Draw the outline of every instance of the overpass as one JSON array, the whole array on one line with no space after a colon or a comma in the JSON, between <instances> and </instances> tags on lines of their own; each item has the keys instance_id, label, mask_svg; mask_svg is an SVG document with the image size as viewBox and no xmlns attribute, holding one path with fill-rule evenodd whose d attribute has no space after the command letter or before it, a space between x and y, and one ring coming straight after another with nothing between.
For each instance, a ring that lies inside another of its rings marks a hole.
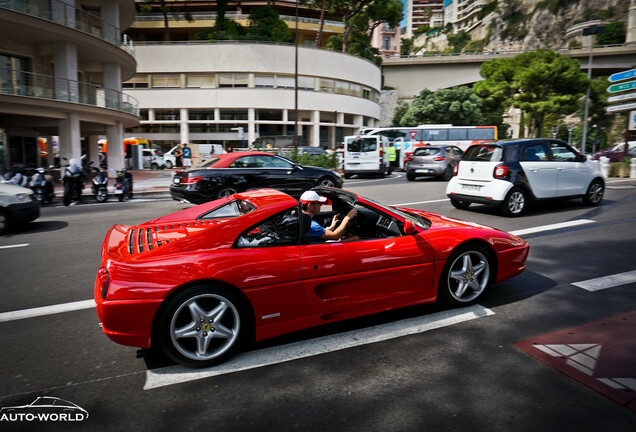
<instances>
[{"instance_id":1,"label":"overpass","mask_svg":"<svg viewBox=\"0 0 636 432\"><path fill-rule=\"evenodd\" d=\"M510 58L527 51L503 51L499 52L456 54L440 54L406 57L385 58L382 65L383 85L397 89L399 98L408 99L416 97L422 89L427 88L432 91L462 85L470 85L482 79L479 72L482 63L497 58ZM593 49L592 71L594 76L603 76L636 67L636 43L622 45L597 47ZM589 47L578 49L563 49L555 51L565 56L578 59L581 65L581 69L587 72L590 52Z\"/></svg>"}]
</instances>

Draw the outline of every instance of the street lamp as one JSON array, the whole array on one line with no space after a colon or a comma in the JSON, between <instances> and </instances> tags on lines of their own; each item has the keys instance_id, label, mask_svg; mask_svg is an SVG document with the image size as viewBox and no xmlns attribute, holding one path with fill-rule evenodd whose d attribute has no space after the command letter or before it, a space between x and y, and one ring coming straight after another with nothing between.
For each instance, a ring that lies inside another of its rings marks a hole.
<instances>
[{"instance_id":1,"label":"street lamp","mask_svg":"<svg viewBox=\"0 0 636 432\"><path fill-rule=\"evenodd\" d=\"M582 141L581 146L581 152L585 154L586 143L587 139L587 126L589 109L589 105L591 86L591 81L587 90L585 102L584 122L583 129ZM582 30L583 37L584 36L591 36L602 33L604 30L603 26L596 25L592 25ZM594 42L594 38L590 37L590 50L588 62L588 79L591 80L592 74L593 48Z\"/></svg>"}]
</instances>

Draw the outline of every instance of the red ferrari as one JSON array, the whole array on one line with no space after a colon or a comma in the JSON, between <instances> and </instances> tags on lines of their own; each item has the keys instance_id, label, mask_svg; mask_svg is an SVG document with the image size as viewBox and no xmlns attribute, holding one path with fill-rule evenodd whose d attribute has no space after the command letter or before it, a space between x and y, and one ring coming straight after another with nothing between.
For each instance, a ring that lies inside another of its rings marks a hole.
<instances>
[{"instance_id":1,"label":"red ferrari","mask_svg":"<svg viewBox=\"0 0 636 432\"><path fill-rule=\"evenodd\" d=\"M109 231L102 246L102 262L96 278L94 294L103 331L116 343L144 348L159 347L176 362L193 367L209 366L224 361L245 342L262 340L301 329L405 306L433 302L439 298L457 307L475 302L489 285L513 277L524 270L529 247L524 240L500 230L423 211L385 206L342 189L319 187L313 190L330 201L314 219L325 225L337 214L344 215L356 207L357 215L346 228L358 241L312 243L305 234L310 222L296 199L279 191L264 189L237 194L184 210L135 226L114 225Z\"/></svg>"}]
</instances>

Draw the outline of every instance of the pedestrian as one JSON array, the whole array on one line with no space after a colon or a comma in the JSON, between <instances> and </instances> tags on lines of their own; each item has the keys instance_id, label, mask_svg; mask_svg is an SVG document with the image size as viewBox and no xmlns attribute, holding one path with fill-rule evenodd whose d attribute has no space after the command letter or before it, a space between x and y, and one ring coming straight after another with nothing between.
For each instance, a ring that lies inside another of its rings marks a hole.
<instances>
[{"instance_id":1,"label":"pedestrian","mask_svg":"<svg viewBox=\"0 0 636 432\"><path fill-rule=\"evenodd\" d=\"M180 145L178 145L174 153L175 159L175 166L178 168L182 168L183 166L182 159L183 153Z\"/></svg>"},{"instance_id":2,"label":"pedestrian","mask_svg":"<svg viewBox=\"0 0 636 432\"><path fill-rule=\"evenodd\" d=\"M183 164L186 169L192 166L191 151L191 150L185 142L183 145Z\"/></svg>"},{"instance_id":3,"label":"pedestrian","mask_svg":"<svg viewBox=\"0 0 636 432\"><path fill-rule=\"evenodd\" d=\"M398 163L398 150L395 145L395 143L391 143L388 154L388 159L392 168L397 169L399 164Z\"/></svg>"}]
</instances>

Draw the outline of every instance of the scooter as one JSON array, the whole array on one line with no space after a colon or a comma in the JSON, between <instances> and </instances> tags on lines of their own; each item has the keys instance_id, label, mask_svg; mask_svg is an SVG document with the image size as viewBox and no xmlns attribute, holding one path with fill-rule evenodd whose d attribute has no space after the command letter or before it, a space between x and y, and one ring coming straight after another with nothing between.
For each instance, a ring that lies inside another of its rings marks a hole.
<instances>
[{"instance_id":1,"label":"scooter","mask_svg":"<svg viewBox=\"0 0 636 432\"><path fill-rule=\"evenodd\" d=\"M25 173L25 168L21 165L17 165L12 167L9 171L5 172L1 181L3 183L11 184L23 187L28 187L28 177Z\"/></svg>"},{"instance_id":2,"label":"scooter","mask_svg":"<svg viewBox=\"0 0 636 432\"><path fill-rule=\"evenodd\" d=\"M68 207L72 201L80 201L84 185L85 176L78 160L73 157L67 165L64 165L65 169L65 174L63 180L64 189L63 200L63 204Z\"/></svg>"},{"instance_id":3,"label":"scooter","mask_svg":"<svg viewBox=\"0 0 636 432\"><path fill-rule=\"evenodd\" d=\"M92 169L95 173L92 178L92 191L95 196L96 200L101 203L106 202L108 198L108 178L106 174L102 168L92 167Z\"/></svg>"},{"instance_id":4,"label":"scooter","mask_svg":"<svg viewBox=\"0 0 636 432\"><path fill-rule=\"evenodd\" d=\"M125 169L117 170L115 184L113 188L113 193L118 196L119 202L123 201L126 197L132 200L133 194L133 178L132 174Z\"/></svg>"},{"instance_id":5,"label":"scooter","mask_svg":"<svg viewBox=\"0 0 636 432\"><path fill-rule=\"evenodd\" d=\"M52 203L55 197L54 187L51 175L47 174L47 170L43 168L37 168L30 181L30 186L38 200L39 200L41 204L45 202ZM53 168L52 164L49 169Z\"/></svg>"}]
</instances>

